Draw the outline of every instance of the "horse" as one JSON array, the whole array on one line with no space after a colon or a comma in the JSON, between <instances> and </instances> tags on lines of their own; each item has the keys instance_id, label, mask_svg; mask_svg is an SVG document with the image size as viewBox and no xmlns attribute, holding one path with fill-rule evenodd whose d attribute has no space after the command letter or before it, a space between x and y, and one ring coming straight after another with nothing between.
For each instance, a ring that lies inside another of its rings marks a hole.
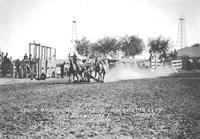
<instances>
[{"instance_id":1,"label":"horse","mask_svg":"<svg viewBox=\"0 0 200 139\"><path fill-rule=\"evenodd\" d=\"M69 82L70 82L71 74L73 77L73 82L75 79L76 76L77 82L79 82L79 75L82 79L83 74L82 76L83 71L81 70L83 70L78 64L78 63L71 59L69 59L69 64L70 66L69 67L68 74L67 74L69 78Z\"/></svg>"},{"instance_id":2,"label":"horse","mask_svg":"<svg viewBox=\"0 0 200 139\"><path fill-rule=\"evenodd\" d=\"M106 68L104 63L102 63L104 62L100 60L99 62L96 58L94 66L95 77L95 79L98 74L98 80L100 80L100 82L103 82L105 77L106 72Z\"/></svg>"}]
</instances>

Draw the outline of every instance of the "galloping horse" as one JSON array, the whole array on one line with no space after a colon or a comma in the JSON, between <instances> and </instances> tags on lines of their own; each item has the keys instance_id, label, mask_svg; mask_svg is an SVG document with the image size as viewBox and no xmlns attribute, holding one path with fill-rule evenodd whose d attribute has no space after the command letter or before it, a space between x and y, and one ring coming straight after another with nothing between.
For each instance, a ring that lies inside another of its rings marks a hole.
<instances>
[{"instance_id":1,"label":"galloping horse","mask_svg":"<svg viewBox=\"0 0 200 139\"><path fill-rule=\"evenodd\" d=\"M95 59L94 69L95 75L95 79L98 74L98 78L102 83L105 77L106 72L105 63L104 65L103 61Z\"/></svg>"},{"instance_id":2,"label":"galloping horse","mask_svg":"<svg viewBox=\"0 0 200 139\"><path fill-rule=\"evenodd\" d=\"M69 64L70 64L68 72L68 74L67 74L69 78L69 82L70 82L71 74L73 77L73 82L75 80L75 76L76 78L79 83L79 75L82 79L83 74L82 76L83 72L84 69L79 66L76 61L75 61L71 59L69 59Z\"/></svg>"}]
</instances>

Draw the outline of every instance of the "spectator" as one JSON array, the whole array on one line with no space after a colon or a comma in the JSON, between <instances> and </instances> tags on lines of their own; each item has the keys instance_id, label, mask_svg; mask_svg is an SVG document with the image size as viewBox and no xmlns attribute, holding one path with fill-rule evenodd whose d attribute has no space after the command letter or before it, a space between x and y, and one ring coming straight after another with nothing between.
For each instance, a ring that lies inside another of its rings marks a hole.
<instances>
[{"instance_id":1,"label":"spectator","mask_svg":"<svg viewBox=\"0 0 200 139\"><path fill-rule=\"evenodd\" d=\"M77 62L78 59L77 58L76 54L74 52L73 58L73 62Z\"/></svg>"},{"instance_id":2,"label":"spectator","mask_svg":"<svg viewBox=\"0 0 200 139\"><path fill-rule=\"evenodd\" d=\"M2 51L2 59L4 57L4 53Z\"/></svg>"},{"instance_id":3,"label":"spectator","mask_svg":"<svg viewBox=\"0 0 200 139\"><path fill-rule=\"evenodd\" d=\"M66 63L64 62L65 63L61 64L61 78L64 78L64 67Z\"/></svg>"},{"instance_id":4,"label":"spectator","mask_svg":"<svg viewBox=\"0 0 200 139\"><path fill-rule=\"evenodd\" d=\"M7 59L8 53L6 53L6 54L3 58L4 61L6 62L8 58Z\"/></svg>"},{"instance_id":5,"label":"spectator","mask_svg":"<svg viewBox=\"0 0 200 139\"><path fill-rule=\"evenodd\" d=\"M29 54L29 61L32 61L32 56L33 55Z\"/></svg>"}]
</instances>

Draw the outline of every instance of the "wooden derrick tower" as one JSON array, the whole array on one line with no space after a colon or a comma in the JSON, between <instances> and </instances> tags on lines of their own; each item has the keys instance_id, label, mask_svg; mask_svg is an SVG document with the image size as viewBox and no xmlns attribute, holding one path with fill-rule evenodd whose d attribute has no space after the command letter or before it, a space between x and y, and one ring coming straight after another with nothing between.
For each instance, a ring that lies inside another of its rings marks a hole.
<instances>
[{"instance_id":1,"label":"wooden derrick tower","mask_svg":"<svg viewBox=\"0 0 200 139\"><path fill-rule=\"evenodd\" d=\"M187 46L186 30L185 25L185 19L181 14L181 17L179 19L178 30L177 35L176 48L177 50L183 48Z\"/></svg>"},{"instance_id":2,"label":"wooden derrick tower","mask_svg":"<svg viewBox=\"0 0 200 139\"><path fill-rule=\"evenodd\" d=\"M71 43L69 49L69 55L71 56L75 54L77 55L76 49L76 45L75 41L77 40L77 24L76 20L73 20L72 23L72 34Z\"/></svg>"}]
</instances>

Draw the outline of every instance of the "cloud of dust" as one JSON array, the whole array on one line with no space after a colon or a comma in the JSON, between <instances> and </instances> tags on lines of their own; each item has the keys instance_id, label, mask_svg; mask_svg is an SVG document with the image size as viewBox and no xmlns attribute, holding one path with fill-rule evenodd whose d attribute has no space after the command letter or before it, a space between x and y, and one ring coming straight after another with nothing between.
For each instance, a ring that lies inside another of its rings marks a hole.
<instances>
[{"instance_id":1,"label":"cloud of dust","mask_svg":"<svg viewBox=\"0 0 200 139\"><path fill-rule=\"evenodd\" d=\"M168 76L173 72L171 68L167 66L162 66L157 68L157 70L153 70L149 68L142 69L135 65L127 64L117 64L115 67L110 70L107 71L104 82L110 82L122 80L135 79L151 78L155 78L161 76Z\"/></svg>"}]
</instances>

